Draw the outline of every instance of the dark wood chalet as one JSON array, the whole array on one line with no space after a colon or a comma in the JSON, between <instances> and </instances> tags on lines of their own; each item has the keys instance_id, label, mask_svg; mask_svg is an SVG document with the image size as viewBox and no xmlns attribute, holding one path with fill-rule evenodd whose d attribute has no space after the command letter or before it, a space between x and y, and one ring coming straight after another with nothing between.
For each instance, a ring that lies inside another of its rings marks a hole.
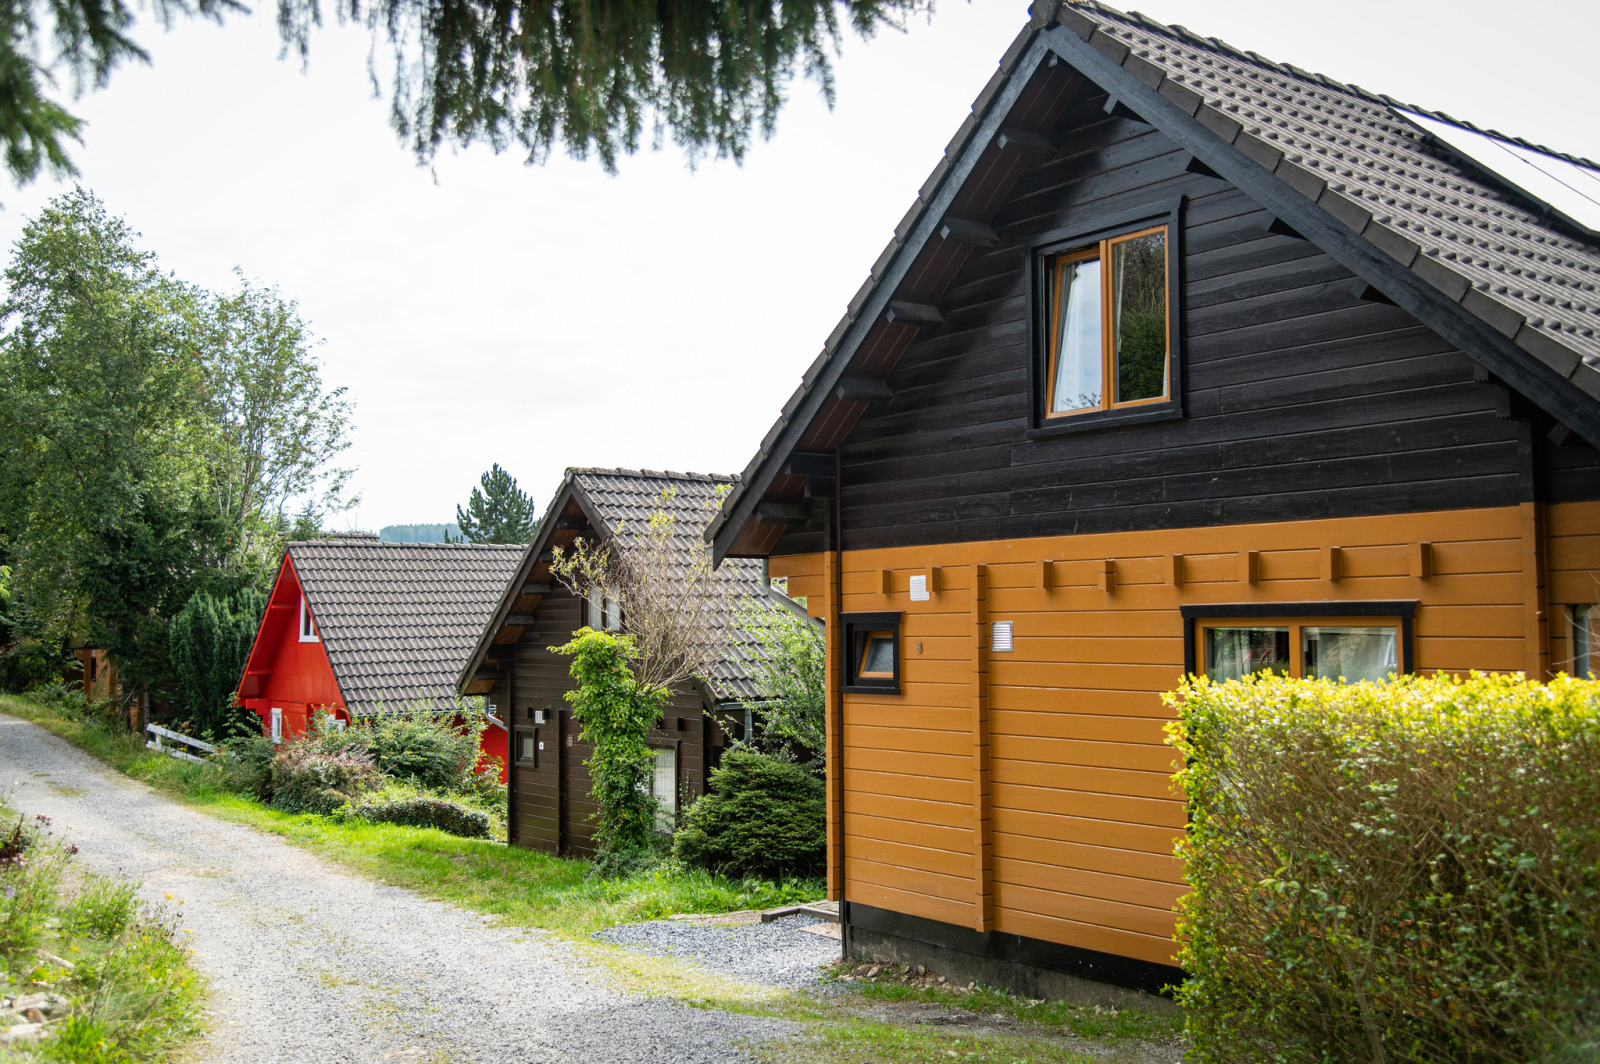
<instances>
[{"instance_id":1,"label":"dark wood chalet","mask_svg":"<svg viewBox=\"0 0 1600 1064\"><path fill-rule=\"evenodd\" d=\"M1600 246L1595 165L1495 135L1173 28L1092 4L1039 4L706 535L717 558L763 558L827 624L830 654L828 729L829 896L842 900L845 950L1043 994L1073 975L1153 990L1173 980L1173 906L1185 887L1172 845L1185 826L1160 699L1187 671L1227 677L1266 667L1352 679L1415 670L1588 670L1592 608L1600 594ZM1551 180L1506 178L1517 159Z\"/></svg>"},{"instance_id":2,"label":"dark wood chalet","mask_svg":"<svg viewBox=\"0 0 1600 1064\"><path fill-rule=\"evenodd\" d=\"M580 536L592 543L644 529L652 512L662 508L671 516L685 552L702 549L698 535L719 494L731 488L731 478L646 470L569 468L512 580L458 679L462 694L486 694L511 727L509 842L561 854L590 855L595 807L584 762L590 754L564 695L573 688L569 658L548 649L566 643L580 627L626 631L626 615L612 600L580 598L554 578L550 566L555 548L570 548ZM674 694L648 741L657 757L652 789L661 805L660 827L669 831L683 805L705 791L706 777L730 739L744 735L754 689L747 672L745 642L732 620L741 598L763 595L763 565L748 559L718 570L716 582L726 634L726 653L708 678Z\"/></svg>"}]
</instances>

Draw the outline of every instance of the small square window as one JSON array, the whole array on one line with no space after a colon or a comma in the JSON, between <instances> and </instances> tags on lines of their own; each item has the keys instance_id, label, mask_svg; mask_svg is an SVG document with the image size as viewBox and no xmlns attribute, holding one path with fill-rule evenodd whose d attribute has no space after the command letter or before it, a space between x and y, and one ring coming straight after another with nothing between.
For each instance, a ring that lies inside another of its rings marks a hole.
<instances>
[{"instance_id":1,"label":"small square window","mask_svg":"<svg viewBox=\"0 0 1600 1064\"><path fill-rule=\"evenodd\" d=\"M900 689L899 612L847 614L842 615L845 683L845 692L875 692L898 693Z\"/></svg>"},{"instance_id":2,"label":"small square window","mask_svg":"<svg viewBox=\"0 0 1600 1064\"><path fill-rule=\"evenodd\" d=\"M528 763L535 763L537 750L535 735L530 732L523 731L516 734L516 758L519 762Z\"/></svg>"}]
</instances>

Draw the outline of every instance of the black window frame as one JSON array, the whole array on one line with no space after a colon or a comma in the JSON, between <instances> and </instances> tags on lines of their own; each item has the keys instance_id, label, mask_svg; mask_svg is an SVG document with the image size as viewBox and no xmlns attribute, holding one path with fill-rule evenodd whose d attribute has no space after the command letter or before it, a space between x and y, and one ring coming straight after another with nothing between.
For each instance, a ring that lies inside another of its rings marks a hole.
<instances>
[{"instance_id":1,"label":"black window frame","mask_svg":"<svg viewBox=\"0 0 1600 1064\"><path fill-rule=\"evenodd\" d=\"M538 767L538 751L539 733L538 729L531 729L519 728L514 731L512 737L513 744L511 754L511 759L514 763L527 766ZM529 744L529 756L525 758L521 756L520 746L525 738Z\"/></svg>"},{"instance_id":2,"label":"black window frame","mask_svg":"<svg viewBox=\"0 0 1600 1064\"><path fill-rule=\"evenodd\" d=\"M1031 438L1047 438L1141 423L1174 419L1184 417L1184 345L1182 323L1182 245L1184 197L1166 201L1038 234L1027 242L1027 318L1029 325L1028 381L1030 403L1027 435ZM1049 395L1049 326L1045 310L1050 304L1046 291L1049 277L1048 260L1058 254L1110 238L1162 225L1166 226L1169 346L1169 398L1165 401L1050 417L1047 410Z\"/></svg>"},{"instance_id":3,"label":"black window frame","mask_svg":"<svg viewBox=\"0 0 1600 1064\"><path fill-rule=\"evenodd\" d=\"M841 631L842 675L844 682L841 689L845 693L900 694L901 690L902 665L901 611L881 611L866 613L849 613L840 615ZM858 676L860 656L865 647L857 647L858 637L865 637L868 633L887 631L892 634L893 678Z\"/></svg>"},{"instance_id":4,"label":"black window frame","mask_svg":"<svg viewBox=\"0 0 1600 1064\"><path fill-rule=\"evenodd\" d=\"M1288 618L1349 617L1398 618L1400 622L1398 664L1401 676L1414 673L1414 617L1420 600L1336 601L1202 604L1182 605L1180 609L1184 624L1185 655L1184 670L1186 676L1199 675L1196 623L1202 621L1284 617Z\"/></svg>"}]
</instances>

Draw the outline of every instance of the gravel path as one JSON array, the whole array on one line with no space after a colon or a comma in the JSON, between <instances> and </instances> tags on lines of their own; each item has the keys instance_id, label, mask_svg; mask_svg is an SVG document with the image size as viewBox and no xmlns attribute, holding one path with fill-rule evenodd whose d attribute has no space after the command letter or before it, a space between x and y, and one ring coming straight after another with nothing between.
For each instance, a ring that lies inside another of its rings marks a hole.
<instances>
[{"instance_id":1,"label":"gravel path","mask_svg":"<svg viewBox=\"0 0 1600 1064\"><path fill-rule=\"evenodd\" d=\"M791 989L835 990L843 986L837 982L822 983L821 966L840 957L840 941L803 931L803 927L824 923L816 917L798 914L767 923L754 922L736 926L703 926L681 921L657 921L612 927L596 933L593 937L641 952L690 960L710 970L739 981Z\"/></svg>"},{"instance_id":2,"label":"gravel path","mask_svg":"<svg viewBox=\"0 0 1600 1064\"><path fill-rule=\"evenodd\" d=\"M80 860L98 872L122 871L144 882L143 895L153 902L170 893L184 900L182 927L191 929L198 963L211 982L211 1034L195 1055L208 1064L326 1064L387 1061L489 1064L536 1062L718 1062L743 1060L740 1045L791 1033L789 1024L631 997L611 990L560 942L535 931L492 927L484 917L348 874L270 835L206 817L122 776L32 724L0 714L0 789L19 812L48 814L58 833L80 846Z\"/></svg>"}]
</instances>

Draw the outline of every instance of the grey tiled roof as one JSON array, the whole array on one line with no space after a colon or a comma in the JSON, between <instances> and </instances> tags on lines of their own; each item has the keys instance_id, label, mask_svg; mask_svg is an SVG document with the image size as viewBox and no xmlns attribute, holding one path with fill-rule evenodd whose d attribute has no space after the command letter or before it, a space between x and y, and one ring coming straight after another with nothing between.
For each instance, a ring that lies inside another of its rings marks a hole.
<instances>
[{"instance_id":1,"label":"grey tiled roof","mask_svg":"<svg viewBox=\"0 0 1600 1064\"><path fill-rule=\"evenodd\" d=\"M862 316L884 278L894 275L896 264L920 253L924 214L943 196L960 159L987 146L975 140L1038 34L1067 30L1280 181L1512 343L1526 362L1548 368L1578 391L1579 408L1600 400L1600 246L1529 209L1519 197L1428 137L1394 111L1400 107L1471 128L1467 123L1234 48L1224 42L1085 0L1035 0L1030 21L1011 44L848 308L764 438L705 537L720 541L729 519L748 512L747 492L765 490L766 473L799 438L792 423L802 407L815 407L814 391L834 373L834 361L855 351L847 341L873 324ZM1588 160L1559 156L1592 167Z\"/></svg>"},{"instance_id":2,"label":"grey tiled roof","mask_svg":"<svg viewBox=\"0 0 1600 1064\"><path fill-rule=\"evenodd\" d=\"M288 550L349 712L361 716L379 708L448 707L456 703L456 678L524 553L524 545L384 543L370 536L338 536L331 539L290 543Z\"/></svg>"}]
</instances>

